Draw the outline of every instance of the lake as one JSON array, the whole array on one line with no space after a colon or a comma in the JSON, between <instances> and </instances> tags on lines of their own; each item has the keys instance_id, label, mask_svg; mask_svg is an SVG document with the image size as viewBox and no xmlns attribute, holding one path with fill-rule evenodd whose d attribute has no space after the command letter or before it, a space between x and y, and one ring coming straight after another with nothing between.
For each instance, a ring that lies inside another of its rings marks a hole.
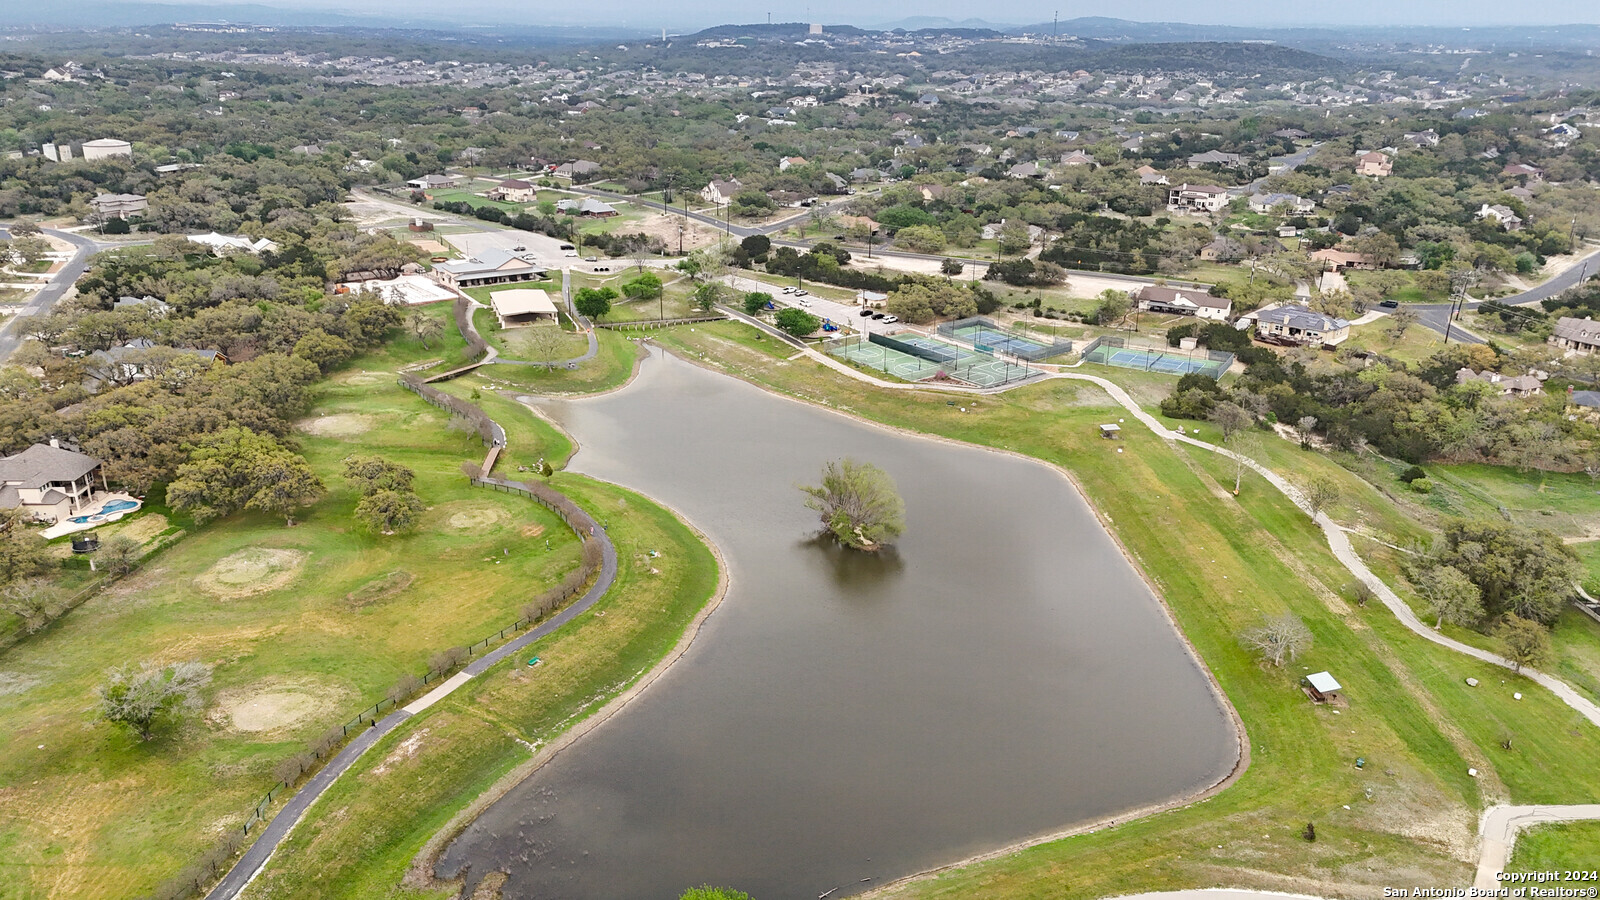
<instances>
[{"instance_id":1,"label":"lake","mask_svg":"<svg viewBox=\"0 0 1600 900\"><path fill-rule=\"evenodd\" d=\"M1228 716L1154 597L1069 481L1047 465L1000 453L899 434L772 394L655 351L630 386L600 398L539 403L581 446L570 468L636 490L677 510L719 545L730 571L729 591L684 656L638 698L496 802L447 849L436 870L444 878L507 870L506 898L665 900L701 883L745 889L757 900L844 896L908 874L1202 789L1230 772L1240 749ZM819 524L796 485L816 482L824 462L846 456L882 466L896 481L906 503L906 532L890 554L858 555L817 539Z\"/></svg>"}]
</instances>

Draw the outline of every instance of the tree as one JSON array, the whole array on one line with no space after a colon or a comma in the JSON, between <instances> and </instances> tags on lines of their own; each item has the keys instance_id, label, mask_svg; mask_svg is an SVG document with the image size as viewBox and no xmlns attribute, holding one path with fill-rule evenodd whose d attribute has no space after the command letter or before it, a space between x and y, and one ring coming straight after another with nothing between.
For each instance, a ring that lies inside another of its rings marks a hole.
<instances>
[{"instance_id":1,"label":"tree","mask_svg":"<svg viewBox=\"0 0 1600 900\"><path fill-rule=\"evenodd\" d=\"M1339 500L1340 492L1337 484L1329 478L1322 476L1315 476L1305 484L1303 491L1311 515L1313 519Z\"/></svg>"},{"instance_id":2,"label":"tree","mask_svg":"<svg viewBox=\"0 0 1600 900\"><path fill-rule=\"evenodd\" d=\"M932 225L918 225L901 229L896 236L896 244L912 252L931 254L942 252L946 246L946 238L942 230Z\"/></svg>"},{"instance_id":3,"label":"tree","mask_svg":"<svg viewBox=\"0 0 1600 900\"><path fill-rule=\"evenodd\" d=\"M48 567L49 558L45 540L35 531L26 527L24 516L20 510L0 510L0 587L42 573Z\"/></svg>"},{"instance_id":4,"label":"tree","mask_svg":"<svg viewBox=\"0 0 1600 900\"><path fill-rule=\"evenodd\" d=\"M1434 566L1423 571L1417 581L1417 590L1426 607L1436 618L1435 630L1440 630L1446 621L1458 626L1469 626L1483 616L1481 591L1470 579L1459 570L1451 566Z\"/></svg>"},{"instance_id":5,"label":"tree","mask_svg":"<svg viewBox=\"0 0 1600 900\"><path fill-rule=\"evenodd\" d=\"M372 529L387 535L407 531L413 528L426 507L416 494L408 490L381 489L366 496L356 505L355 514L358 519Z\"/></svg>"},{"instance_id":6,"label":"tree","mask_svg":"<svg viewBox=\"0 0 1600 900\"><path fill-rule=\"evenodd\" d=\"M775 321L778 328L795 337L802 337L812 334L820 327L821 321L817 316L798 308L787 307L778 311Z\"/></svg>"},{"instance_id":7,"label":"tree","mask_svg":"<svg viewBox=\"0 0 1600 900\"><path fill-rule=\"evenodd\" d=\"M722 284L715 282L706 282L697 286L693 293L695 305L703 312L709 312L721 301L726 289Z\"/></svg>"},{"instance_id":8,"label":"tree","mask_svg":"<svg viewBox=\"0 0 1600 900\"><path fill-rule=\"evenodd\" d=\"M141 545L136 539L120 534L112 537L103 543L94 557L99 565L112 575L121 576L130 573L138 560Z\"/></svg>"},{"instance_id":9,"label":"tree","mask_svg":"<svg viewBox=\"0 0 1600 900\"><path fill-rule=\"evenodd\" d=\"M875 551L904 531L904 503L889 475L873 464L857 462L847 457L839 461L830 461L824 467L821 485L802 486L801 490L809 496L805 506L819 512L825 529L845 546L858 550Z\"/></svg>"},{"instance_id":10,"label":"tree","mask_svg":"<svg viewBox=\"0 0 1600 900\"><path fill-rule=\"evenodd\" d=\"M947 276L959 276L964 270L964 263L959 260L951 258L946 258L941 261L941 273Z\"/></svg>"},{"instance_id":11,"label":"tree","mask_svg":"<svg viewBox=\"0 0 1600 900\"><path fill-rule=\"evenodd\" d=\"M642 300L655 299L661 296L664 289L663 284L659 276L652 272L646 272L624 284L622 288L622 294L632 300Z\"/></svg>"},{"instance_id":12,"label":"tree","mask_svg":"<svg viewBox=\"0 0 1600 900\"><path fill-rule=\"evenodd\" d=\"M1310 449L1312 436L1319 420L1314 416L1307 415L1299 418L1296 423L1295 429L1299 437L1301 449Z\"/></svg>"},{"instance_id":13,"label":"tree","mask_svg":"<svg viewBox=\"0 0 1600 900\"><path fill-rule=\"evenodd\" d=\"M748 315L755 316L765 309L767 304L772 301L772 295L765 292L748 292L743 299L743 309Z\"/></svg>"},{"instance_id":14,"label":"tree","mask_svg":"<svg viewBox=\"0 0 1600 900\"><path fill-rule=\"evenodd\" d=\"M1298 617L1286 613L1245 632L1242 639L1246 646L1260 655L1262 659L1275 667L1280 667L1296 658L1301 653L1309 649L1313 639L1310 631Z\"/></svg>"},{"instance_id":15,"label":"tree","mask_svg":"<svg viewBox=\"0 0 1600 900\"><path fill-rule=\"evenodd\" d=\"M344 461L343 476L351 482L364 497L384 490L409 491L412 487L415 475L408 467L385 460L375 455L349 456Z\"/></svg>"},{"instance_id":16,"label":"tree","mask_svg":"<svg viewBox=\"0 0 1600 900\"><path fill-rule=\"evenodd\" d=\"M1208 417L1210 421L1218 426L1222 433L1224 443L1228 442L1236 434L1254 424L1254 418L1247 410L1232 401L1224 401L1217 404Z\"/></svg>"},{"instance_id":17,"label":"tree","mask_svg":"<svg viewBox=\"0 0 1600 900\"><path fill-rule=\"evenodd\" d=\"M744 238L740 243L741 248L750 259L761 260L770 252L771 240L768 236L761 234L756 234Z\"/></svg>"},{"instance_id":18,"label":"tree","mask_svg":"<svg viewBox=\"0 0 1600 900\"><path fill-rule=\"evenodd\" d=\"M564 357L567 352L568 343L566 334L557 324L532 326L524 332L522 343L533 362L542 363L547 370L565 361Z\"/></svg>"},{"instance_id":19,"label":"tree","mask_svg":"<svg viewBox=\"0 0 1600 900\"><path fill-rule=\"evenodd\" d=\"M302 456L281 445L275 438L238 427L231 427L204 437L187 462L181 465L168 488L168 500L173 507L190 513L198 524L248 508L283 514L290 525L293 510L318 500L325 488Z\"/></svg>"},{"instance_id":20,"label":"tree","mask_svg":"<svg viewBox=\"0 0 1600 900\"><path fill-rule=\"evenodd\" d=\"M427 349L429 340L439 335L443 329L442 323L435 317L421 309L415 309L406 317L406 327L423 345Z\"/></svg>"},{"instance_id":21,"label":"tree","mask_svg":"<svg viewBox=\"0 0 1600 900\"><path fill-rule=\"evenodd\" d=\"M158 725L178 719L184 711L197 709L202 705L201 690L211 680L212 668L198 662L182 662L163 667L147 661L136 672L126 667L110 670L105 680L97 688L100 717L130 727L143 740L150 741Z\"/></svg>"},{"instance_id":22,"label":"tree","mask_svg":"<svg viewBox=\"0 0 1600 900\"><path fill-rule=\"evenodd\" d=\"M294 346L292 352L294 356L310 361L318 367L319 371L325 374L352 357L355 351L349 342L320 328L315 328L301 336ZM437 320L427 319L437 328Z\"/></svg>"},{"instance_id":23,"label":"tree","mask_svg":"<svg viewBox=\"0 0 1600 900\"><path fill-rule=\"evenodd\" d=\"M29 634L36 633L48 625L56 617L51 602L51 593L47 582L39 577L11 581L0 588L0 610L11 613L21 619L24 630Z\"/></svg>"},{"instance_id":24,"label":"tree","mask_svg":"<svg viewBox=\"0 0 1600 900\"><path fill-rule=\"evenodd\" d=\"M1549 655L1550 641L1548 630L1538 622L1512 614L1506 617L1496 631L1496 635L1502 642L1506 657L1513 665L1513 670L1519 672L1522 667L1539 665Z\"/></svg>"},{"instance_id":25,"label":"tree","mask_svg":"<svg viewBox=\"0 0 1600 900\"><path fill-rule=\"evenodd\" d=\"M1127 293L1113 289L1105 289L1098 297L1099 303L1093 314L1096 324L1103 325L1120 320L1126 316L1131 306L1131 301Z\"/></svg>"},{"instance_id":26,"label":"tree","mask_svg":"<svg viewBox=\"0 0 1600 900\"><path fill-rule=\"evenodd\" d=\"M1032 244L1032 238L1027 223L1015 220L1011 220L1002 225L999 231L998 240L999 251L1002 255L1020 253L1028 249Z\"/></svg>"},{"instance_id":27,"label":"tree","mask_svg":"<svg viewBox=\"0 0 1600 900\"><path fill-rule=\"evenodd\" d=\"M1393 339L1397 341L1401 339L1406 331L1419 320L1419 315L1412 309L1401 307L1389 315L1389 332Z\"/></svg>"},{"instance_id":28,"label":"tree","mask_svg":"<svg viewBox=\"0 0 1600 900\"><path fill-rule=\"evenodd\" d=\"M611 303L618 295L614 288L606 287L602 288L581 288L574 297L574 304L580 314L592 320L597 320L605 315L610 311Z\"/></svg>"},{"instance_id":29,"label":"tree","mask_svg":"<svg viewBox=\"0 0 1600 900\"><path fill-rule=\"evenodd\" d=\"M1580 563L1559 537L1553 533L1495 519L1447 521L1441 542L1433 555L1434 563L1457 569L1480 589L1485 615L1494 619L1509 614L1547 624L1553 623L1574 594L1573 584L1583 575Z\"/></svg>"}]
</instances>

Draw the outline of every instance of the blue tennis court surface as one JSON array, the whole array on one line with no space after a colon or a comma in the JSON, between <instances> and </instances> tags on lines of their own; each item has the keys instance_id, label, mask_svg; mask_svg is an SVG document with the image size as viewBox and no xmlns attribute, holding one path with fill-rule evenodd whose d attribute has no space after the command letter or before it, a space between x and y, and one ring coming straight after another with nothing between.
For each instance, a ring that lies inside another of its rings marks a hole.
<instances>
[{"instance_id":1,"label":"blue tennis court surface","mask_svg":"<svg viewBox=\"0 0 1600 900\"><path fill-rule=\"evenodd\" d=\"M1226 370L1226 366L1205 357L1196 358L1178 351L1170 353L1147 349L1098 347L1084 357L1090 361L1103 363L1111 366L1173 374L1201 373L1217 378Z\"/></svg>"}]
</instances>

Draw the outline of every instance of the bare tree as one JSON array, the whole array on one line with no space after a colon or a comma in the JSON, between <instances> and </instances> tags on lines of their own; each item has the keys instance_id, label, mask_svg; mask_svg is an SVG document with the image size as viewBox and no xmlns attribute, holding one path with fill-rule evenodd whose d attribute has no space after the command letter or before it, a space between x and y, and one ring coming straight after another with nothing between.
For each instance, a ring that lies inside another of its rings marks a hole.
<instances>
[{"instance_id":1,"label":"bare tree","mask_svg":"<svg viewBox=\"0 0 1600 900\"><path fill-rule=\"evenodd\" d=\"M566 335L558 325L537 325L528 329L522 342L532 360L545 366L547 370L564 361L568 344Z\"/></svg>"},{"instance_id":2,"label":"bare tree","mask_svg":"<svg viewBox=\"0 0 1600 900\"><path fill-rule=\"evenodd\" d=\"M30 634L40 631L54 619L48 584L41 578L29 578L12 582L0 589L0 609L13 614L22 620L24 630Z\"/></svg>"},{"instance_id":3,"label":"bare tree","mask_svg":"<svg viewBox=\"0 0 1600 900\"><path fill-rule=\"evenodd\" d=\"M1418 322L1419 316L1415 311L1408 308L1401 307L1389 315L1389 334L1393 340L1399 341L1410 327Z\"/></svg>"},{"instance_id":4,"label":"bare tree","mask_svg":"<svg viewBox=\"0 0 1600 900\"><path fill-rule=\"evenodd\" d=\"M1316 476L1309 480L1302 489L1308 504L1310 513L1313 519L1339 500L1340 492L1336 483L1324 476Z\"/></svg>"},{"instance_id":5,"label":"bare tree","mask_svg":"<svg viewBox=\"0 0 1600 900\"><path fill-rule=\"evenodd\" d=\"M1220 428L1225 444L1237 433L1247 428L1253 424L1253 416L1241 406L1231 401L1224 401L1216 405L1209 416L1209 420Z\"/></svg>"},{"instance_id":6,"label":"bare tree","mask_svg":"<svg viewBox=\"0 0 1600 900\"><path fill-rule=\"evenodd\" d=\"M1298 617L1286 613L1245 632L1241 638L1246 646L1260 655L1262 659L1275 667L1281 667L1287 662L1293 661L1301 653L1309 649L1313 640L1311 632Z\"/></svg>"},{"instance_id":7,"label":"bare tree","mask_svg":"<svg viewBox=\"0 0 1600 900\"><path fill-rule=\"evenodd\" d=\"M212 668L199 662L184 662L162 667L146 661L135 672L125 667L109 671L106 679L97 689L101 717L127 726L139 734L141 740L149 740L153 735L155 727L164 719L176 718L188 710L198 709L201 705L201 689L211 680Z\"/></svg>"},{"instance_id":8,"label":"bare tree","mask_svg":"<svg viewBox=\"0 0 1600 900\"><path fill-rule=\"evenodd\" d=\"M1310 449L1312 436L1319 420L1314 416L1307 415L1302 417L1296 422L1295 429L1298 435L1302 449Z\"/></svg>"},{"instance_id":9,"label":"bare tree","mask_svg":"<svg viewBox=\"0 0 1600 900\"><path fill-rule=\"evenodd\" d=\"M1242 474L1252 458L1261 454L1262 446L1259 431L1248 428L1235 431L1225 442L1228 448L1232 452L1236 468L1236 478L1234 490L1235 497L1239 494L1242 484Z\"/></svg>"}]
</instances>

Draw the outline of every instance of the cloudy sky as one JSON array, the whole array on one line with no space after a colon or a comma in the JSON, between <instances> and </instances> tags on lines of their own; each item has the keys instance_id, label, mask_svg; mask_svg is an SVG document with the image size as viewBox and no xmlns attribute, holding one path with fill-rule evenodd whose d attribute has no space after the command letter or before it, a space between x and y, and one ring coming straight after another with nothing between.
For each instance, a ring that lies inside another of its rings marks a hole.
<instances>
[{"instance_id":1,"label":"cloudy sky","mask_svg":"<svg viewBox=\"0 0 1600 900\"><path fill-rule=\"evenodd\" d=\"M1057 12L1062 19L1099 14L1132 20L1241 25L1483 25L1600 23L1600 3L1595 0L1531 0L1519 4L1498 0L1352 0L1305 5L1272 0L1233 0L1227 3L1196 3L1191 0L1122 0L1114 4L1067 3L1060 0L1017 0L1004 4L979 4L964 0L878 0L872 3L846 0L791 0L785 3L742 0L692 0L686 3L663 3L658 0L591 0L581 3L529 3L525 0L338 0L176 0L194 4L225 5L248 1L275 7L294 7L441 20L510 21L521 23L629 25L639 27L699 27L719 23L764 21L770 11L773 21L809 21L870 25L916 16L937 16L955 19L982 18L996 23L1019 24L1047 21ZM158 0L113 0L117 2L162 2Z\"/></svg>"}]
</instances>

